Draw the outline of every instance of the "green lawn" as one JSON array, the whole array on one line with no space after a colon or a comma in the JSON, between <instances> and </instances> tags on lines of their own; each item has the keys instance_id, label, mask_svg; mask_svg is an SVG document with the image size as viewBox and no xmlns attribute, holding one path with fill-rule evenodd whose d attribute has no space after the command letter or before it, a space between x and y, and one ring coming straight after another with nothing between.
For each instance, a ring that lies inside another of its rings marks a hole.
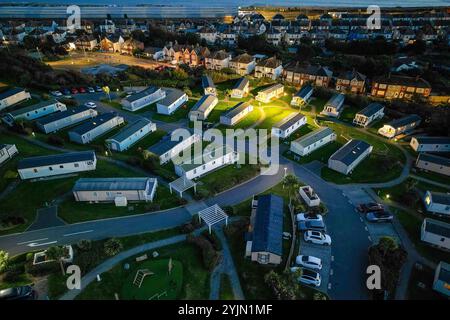
<instances>
[{"instance_id":1,"label":"green lawn","mask_svg":"<svg viewBox=\"0 0 450 320\"><path fill-rule=\"evenodd\" d=\"M207 119L207 123L208 122L216 123L220 121L220 117L225 111L230 109L240 102L238 101L228 100L230 101L220 101L214 108L209 115Z\"/></svg>"},{"instance_id":2,"label":"green lawn","mask_svg":"<svg viewBox=\"0 0 450 320\"><path fill-rule=\"evenodd\" d=\"M253 111L246 115L241 121L236 124L233 128L238 129L246 129L253 125L260 119L261 115L260 109L254 108Z\"/></svg>"},{"instance_id":3,"label":"green lawn","mask_svg":"<svg viewBox=\"0 0 450 320\"><path fill-rule=\"evenodd\" d=\"M152 116L153 121L154 120L166 122L170 123L172 122L176 122L183 119L187 119L188 114L190 110L195 104L198 100L189 100L188 102L177 109L173 114L169 115L165 115L156 113L156 109L156 105L151 108L155 112Z\"/></svg>"},{"instance_id":4,"label":"green lawn","mask_svg":"<svg viewBox=\"0 0 450 320\"><path fill-rule=\"evenodd\" d=\"M426 172L422 170L418 169L417 170L414 174L420 177L432 180L433 181L444 184L447 184L449 187L448 189L450 189L450 185L449 180L450 178L447 176L432 172Z\"/></svg>"},{"instance_id":5,"label":"green lawn","mask_svg":"<svg viewBox=\"0 0 450 320\"><path fill-rule=\"evenodd\" d=\"M424 267L420 270L415 267L413 267L409 281L408 288L408 300L445 300L444 296L433 290L432 288L434 280L435 270L424 265L421 265ZM425 288L419 287L419 283L425 284Z\"/></svg>"},{"instance_id":6,"label":"green lawn","mask_svg":"<svg viewBox=\"0 0 450 320\"><path fill-rule=\"evenodd\" d=\"M168 133L166 131L159 129L155 130L157 131L151 133L147 135L143 138L135 143L132 147L125 151L121 152L112 152L113 157L121 160L126 161L130 157L142 157L142 151L146 150L153 145L160 141L162 137Z\"/></svg>"},{"instance_id":7,"label":"green lawn","mask_svg":"<svg viewBox=\"0 0 450 320\"><path fill-rule=\"evenodd\" d=\"M357 112L359 112L362 108L354 106L345 105L344 108L341 113L339 119L346 122L351 123L352 123L355 116Z\"/></svg>"},{"instance_id":8,"label":"green lawn","mask_svg":"<svg viewBox=\"0 0 450 320\"><path fill-rule=\"evenodd\" d=\"M219 299L222 300L235 300L234 295L231 284L229 276L226 274L222 274L221 277L220 290L220 294Z\"/></svg>"},{"instance_id":9,"label":"green lawn","mask_svg":"<svg viewBox=\"0 0 450 320\"><path fill-rule=\"evenodd\" d=\"M288 150L283 154L288 158L301 164L305 164L316 160L321 162L327 164L329 157L343 145L338 142L334 141L318 149L306 156L301 157L292 152Z\"/></svg>"},{"instance_id":10,"label":"green lawn","mask_svg":"<svg viewBox=\"0 0 450 320\"><path fill-rule=\"evenodd\" d=\"M310 106L314 106L315 108L316 113L319 114L323 110L324 106L328 100L323 98L316 97L312 99L311 100L309 103ZM310 107L309 107L310 109L312 108Z\"/></svg>"},{"instance_id":11,"label":"green lawn","mask_svg":"<svg viewBox=\"0 0 450 320\"><path fill-rule=\"evenodd\" d=\"M270 106L272 107L264 107L264 109L266 116L265 120L260 124L256 127L259 129L271 129L273 125L280 121L284 119L293 113L297 111L291 108L284 108L276 107Z\"/></svg>"}]
</instances>

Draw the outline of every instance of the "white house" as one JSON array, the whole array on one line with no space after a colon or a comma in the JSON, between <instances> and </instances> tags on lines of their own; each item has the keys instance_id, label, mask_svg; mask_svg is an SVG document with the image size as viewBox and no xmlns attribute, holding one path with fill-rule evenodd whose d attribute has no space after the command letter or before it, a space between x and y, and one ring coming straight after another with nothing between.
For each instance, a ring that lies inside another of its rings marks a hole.
<instances>
[{"instance_id":1,"label":"white house","mask_svg":"<svg viewBox=\"0 0 450 320\"><path fill-rule=\"evenodd\" d=\"M244 77L242 77L237 81L235 85L231 91L231 98L236 98L241 99L248 95L250 91L250 83L248 79Z\"/></svg>"},{"instance_id":2,"label":"white house","mask_svg":"<svg viewBox=\"0 0 450 320\"><path fill-rule=\"evenodd\" d=\"M425 218L423 221L421 229L421 240L425 242L430 245L446 250L450 250L450 224L435 219Z\"/></svg>"},{"instance_id":3,"label":"white house","mask_svg":"<svg viewBox=\"0 0 450 320\"><path fill-rule=\"evenodd\" d=\"M166 97L166 92L160 88L153 86L149 87L136 93L130 95L122 100L121 102L123 109L131 111L136 111L157 102Z\"/></svg>"},{"instance_id":4,"label":"white house","mask_svg":"<svg viewBox=\"0 0 450 320\"><path fill-rule=\"evenodd\" d=\"M449 298L450 296L450 264L442 261L440 261L435 271L435 274L433 284L433 289L436 291Z\"/></svg>"},{"instance_id":5,"label":"white house","mask_svg":"<svg viewBox=\"0 0 450 320\"><path fill-rule=\"evenodd\" d=\"M164 98L157 102L157 113L167 115L174 113L178 108L188 101L188 97L187 94L180 90L171 88L164 89L166 94Z\"/></svg>"},{"instance_id":6,"label":"white house","mask_svg":"<svg viewBox=\"0 0 450 320\"><path fill-rule=\"evenodd\" d=\"M110 138L106 139L105 142L109 147L112 150L120 152L126 150L138 141L145 137L147 135L155 131L156 131L156 124L145 118L141 118L133 123L128 125L121 130L116 134Z\"/></svg>"},{"instance_id":7,"label":"white house","mask_svg":"<svg viewBox=\"0 0 450 320\"><path fill-rule=\"evenodd\" d=\"M13 144L0 144L0 165L1 165L14 156L19 153L18 152L17 147Z\"/></svg>"},{"instance_id":8,"label":"white house","mask_svg":"<svg viewBox=\"0 0 450 320\"><path fill-rule=\"evenodd\" d=\"M229 67L234 70L234 72L240 75L244 76L249 74L253 72L255 68L256 64L254 57L246 53L239 55L234 58L230 60Z\"/></svg>"},{"instance_id":9,"label":"white house","mask_svg":"<svg viewBox=\"0 0 450 320\"><path fill-rule=\"evenodd\" d=\"M311 98L313 93L313 87L308 84L304 86L293 96L291 101L291 105L296 106L303 106L307 104Z\"/></svg>"},{"instance_id":10,"label":"white house","mask_svg":"<svg viewBox=\"0 0 450 320\"><path fill-rule=\"evenodd\" d=\"M328 160L328 167L331 169L341 173L347 175L353 171L353 169L367 157L369 156L372 151L373 147L365 141L357 140L353 140L355 139L349 141L332 155L330 157Z\"/></svg>"},{"instance_id":11,"label":"white house","mask_svg":"<svg viewBox=\"0 0 450 320\"><path fill-rule=\"evenodd\" d=\"M262 90L258 92L258 93L255 99L258 101L266 103L270 102L270 100L275 99L281 97L284 93L284 86L281 84L277 83Z\"/></svg>"},{"instance_id":12,"label":"white house","mask_svg":"<svg viewBox=\"0 0 450 320\"><path fill-rule=\"evenodd\" d=\"M261 78L265 77L274 80L276 79L282 74L283 70L282 64L281 60L280 60L275 57L270 58L259 61L256 65L255 70L255 77L257 78Z\"/></svg>"},{"instance_id":13,"label":"white house","mask_svg":"<svg viewBox=\"0 0 450 320\"><path fill-rule=\"evenodd\" d=\"M328 116L338 118L341 113L343 109L344 105L345 95L341 93L336 93L331 97L325 105L322 111L321 110L321 114Z\"/></svg>"},{"instance_id":14,"label":"white house","mask_svg":"<svg viewBox=\"0 0 450 320\"><path fill-rule=\"evenodd\" d=\"M198 34L203 41L203 39L209 44L213 44L216 42L218 34L217 31L210 27L204 27L198 31Z\"/></svg>"},{"instance_id":15,"label":"white house","mask_svg":"<svg viewBox=\"0 0 450 320\"><path fill-rule=\"evenodd\" d=\"M217 104L218 103L218 99L215 95L207 94L202 97L193 107L190 111L189 113L189 117L190 121L202 121L206 120L211 111L212 111Z\"/></svg>"},{"instance_id":16,"label":"white house","mask_svg":"<svg viewBox=\"0 0 450 320\"><path fill-rule=\"evenodd\" d=\"M415 136L411 138L410 147L417 152L450 152L450 137L440 137Z\"/></svg>"},{"instance_id":17,"label":"white house","mask_svg":"<svg viewBox=\"0 0 450 320\"><path fill-rule=\"evenodd\" d=\"M124 123L124 118L118 115L114 111L109 113L101 114L82 124L70 130L68 133L70 141L82 144L87 144L94 140L98 137L110 131L116 127Z\"/></svg>"},{"instance_id":18,"label":"white house","mask_svg":"<svg viewBox=\"0 0 450 320\"><path fill-rule=\"evenodd\" d=\"M201 79L202 83L202 87L204 91L204 95L217 95L217 90L215 86L213 81L209 75L203 75Z\"/></svg>"},{"instance_id":19,"label":"white house","mask_svg":"<svg viewBox=\"0 0 450 320\"><path fill-rule=\"evenodd\" d=\"M208 57L205 58L205 65L206 69L216 70L220 70L224 68L228 68L231 57L230 54L223 50L220 50L215 52Z\"/></svg>"},{"instance_id":20,"label":"white house","mask_svg":"<svg viewBox=\"0 0 450 320\"><path fill-rule=\"evenodd\" d=\"M301 156L305 156L322 147L336 140L337 136L336 135L331 128L327 127L323 127L311 132L291 142L290 150L295 153Z\"/></svg>"},{"instance_id":21,"label":"white house","mask_svg":"<svg viewBox=\"0 0 450 320\"><path fill-rule=\"evenodd\" d=\"M311 186L302 186L300 187L299 188L299 195L308 206L311 207L319 206L320 204L320 199L316 192L313 190Z\"/></svg>"},{"instance_id":22,"label":"white house","mask_svg":"<svg viewBox=\"0 0 450 320\"><path fill-rule=\"evenodd\" d=\"M193 133L188 137L186 137L180 141L173 138L173 133L164 137L157 143L149 148L147 150L159 157L160 161L160 164L164 164L170 161L174 157L180 154L181 152L195 143L201 141L200 135Z\"/></svg>"},{"instance_id":23,"label":"white house","mask_svg":"<svg viewBox=\"0 0 450 320\"><path fill-rule=\"evenodd\" d=\"M31 97L30 93L25 91L23 88L14 88L0 93L0 110L4 109L20 102L31 99Z\"/></svg>"},{"instance_id":24,"label":"white house","mask_svg":"<svg viewBox=\"0 0 450 320\"><path fill-rule=\"evenodd\" d=\"M379 134L388 138L393 138L401 134L406 133L410 131L419 126L421 122L421 119L418 115L412 114L402 118L394 120L386 124L378 130L378 134Z\"/></svg>"},{"instance_id":25,"label":"white house","mask_svg":"<svg viewBox=\"0 0 450 320\"><path fill-rule=\"evenodd\" d=\"M95 118L98 114L96 110L85 106L77 106L79 107L70 108L65 111L57 112L37 120L36 123L37 127L43 132L47 134L79 123L87 119Z\"/></svg>"},{"instance_id":26,"label":"white house","mask_svg":"<svg viewBox=\"0 0 450 320\"><path fill-rule=\"evenodd\" d=\"M130 201L148 201L152 202L156 193L158 182L156 178L140 177L115 178L82 178L77 180L72 191L76 201L91 202L93 203L102 202L126 203Z\"/></svg>"},{"instance_id":27,"label":"white house","mask_svg":"<svg viewBox=\"0 0 450 320\"><path fill-rule=\"evenodd\" d=\"M63 111L67 110L66 105L54 99L43 101L36 104L23 108L19 109L6 113L4 119L7 123L11 124L16 121L21 120L31 121L36 119L59 111Z\"/></svg>"},{"instance_id":28,"label":"white house","mask_svg":"<svg viewBox=\"0 0 450 320\"><path fill-rule=\"evenodd\" d=\"M418 168L423 170L445 175L450 177L450 159L443 157L435 155L424 153L420 153L417 158L415 165Z\"/></svg>"},{"instance_id":29,"label":"white house","mask_svg":"<svg viewBox=\"0 0 450 320\"><path fill-rule=\"evenodd\" d=\"M292 114L287 117L274 125L271 130L272 135L277 136L280 138L286 139L287 138L298 129L302 126L306 124L306 118L303 114L297 113L296 114Z\"/></svg>"},{"instance_id":30,"label":"white house","mask_svg":"<svg viewBox=\"0 0 450 320\"><path fill-rule=\"evenodd\" d=\"M378 119L380 119L384 117L384 107L382 104L378 103L370 103L369 105L360 111L356 113L354 118L353 120L353 124L360 126L365 127L369 126L372 122Z\"/></svg>"},{"instance_id":31,"label":"white house","mask_svg":"<svg viewBox=\"0 0 450 320\"><path fill-rule=\"evenodd\" d=\"M230 109L223 113L220 117L220 123L228 126L232 126L236 124L249 114L249 113L253 111L253 105L250 104L245 102L239 102L239 103Z\"/></svg>"},{"instance_id":32,"label":"white house","mask_svg":"<svg viewBox=\"0 0 450 320\"><path fill-rule=\"evenodd\" d=\"M450 216L450 193L443 193L439 192L427 191L424 196L423 201L427 212L432 213L439 215Z\"/></svg>"},{"instance_id":33,"label":"white house","mask_svg":"<svg viewBox=\"0 0 450 320\"><path fill-rule=\"evenodd\" d=\"M52 176L76 173L79 172L95 170L97 161L94 151L83 151L81 152L74 152L26 158L19 161L18 166L18 172L22 180L28 179L48 177Z\"/></svg>"}]
</instances>

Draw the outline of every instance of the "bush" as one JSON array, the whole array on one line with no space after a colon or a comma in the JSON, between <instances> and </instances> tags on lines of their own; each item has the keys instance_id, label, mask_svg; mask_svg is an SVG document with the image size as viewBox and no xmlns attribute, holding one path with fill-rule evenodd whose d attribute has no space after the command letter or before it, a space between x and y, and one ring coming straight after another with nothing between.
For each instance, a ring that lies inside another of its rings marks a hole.
<instances>
[{"instance_id":1,"label":"bush","mask_svg":"<svg viewBox=\"0 0 450 320\"><path fill-rule=\"evenodd\" d=\"M47 262L35 265L33 265L32 260L25 265L25 271L35 277L47 275L53 273L60 272L60 267L59 263L55 261Z\"/></svg>"},{"instance_id":2,"label":"bush","mask_svg":"<svg viewBox=\"0 0 450 320\"><path fill-rule=\"evenodd\" d=\"M105 254L108 256L112 256L116 255L123 249L123 245L120 240L115 238L111 238L105 242L104 247Z\"/></svg>"},{"instance_id":3,"label":"bush","mask_svg":"<svg viewBox=\"0 0 450 320\"><path fill-rule=\"evenodd\" d=\"M9 256L8 252L1 250L0 251L0 273L4 271L7 267L9 262Z\"/></svg>"},{"instance_id":4,"label":"bush","mask_svg":"<svg viewBox=\"0 0 450 320\"><path fill-rule=\"evenodd\" d=\"M92 247L92 241L90 240L85 239L81 239L77 244L77 248L82 251L89 251Z\"/></svg>"},{"instance_id":5,"label":"bush","mask_svg":"<svg viewBox=\"0 0 450 320\"><path fill-rule=\"evenodd\" d=\"M18 282L20 279L21 274L22 276L22 272L18 269L11 269L13 270L8 270L3 274L2 281L5 282L13 283L14 282Z\"/></svg>"},{"instance_id":6,"label":"bush","mask_svg":"<svg viewBox=\"0 0 450 320\"><path fill-rule=\"evenodd\" d=\"M187 235L187 242L193 244L201 249L202 255L202 259L204 267L209 271L213 270L217 264L220 258L220 254L215 250L211 242L207 240L204 236L197 236Z\"/></svg>"},{"instance_id":7,"label":"bush","mask_svg":"<svg viewBox=\"0 0 450 320\"><path fill-rule=\"evenodd\" d=\"M208 230L206 230L202 232L202 236L204 236L213 246L216 251L221 251L222 249L222 244L216 234L213 232L210 234Z\"/></svg>"}]
</instances>

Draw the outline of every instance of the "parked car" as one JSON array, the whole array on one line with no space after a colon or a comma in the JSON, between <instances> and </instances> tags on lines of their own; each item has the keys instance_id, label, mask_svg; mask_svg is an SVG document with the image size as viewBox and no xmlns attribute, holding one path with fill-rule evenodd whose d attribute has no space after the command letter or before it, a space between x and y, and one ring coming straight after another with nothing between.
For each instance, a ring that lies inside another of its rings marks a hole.
<instances>
[{"instance_id":1,"label":"parked car","mask_svg":"<svg viewBox=\"0 0 450 320\"><path fill-rule=\"evenodd\" d=\"M389 212L385 211L371 211L373 212L368 212L366 215L366 219L371 222L391 222L393 219L393 214Z\"/></svg>"},{"instance_id":2,"label":"parked car","mask_svg":"<svg viewBox=\"0 0 450 320\"><path fill-rule=\"evenodd\" d=\"M300 255L296 257L296 264L300 266L316 270L321 270L322 268L322 263L321 259L313 256L305 255Z\"/></svg>"},{"instance_id":3,"label":"parked car","mask_svg":"<svg viewBox=\"0 0 450 320\"><path fill-rule=\"evenodd\" d=\"M322 220L311 220L309 221L302 221L298 222L298 229L301 231L311 230L315 230L324 231L325 229L325 225Z\"/></svg>"},{"instance_id":4,"label":"parked car","mask_svg":"<svg viewBox=\"0 0 450 320\"><path fill-rule=\"evenodd\" d=\"M319 287L321 284L321 277L319 273L318 272L303 268L299 268L301 269L301 275L298 279L299 282L302 283L315 286L315 287Z\"/></svg>"},{"instance_id":5,"label":"parked car","mask_svg":"<svg viewBox=\"0 0 450 320\"><path fill-rule=\"evenodd\" d=\"M331 237L327 234L323 232L319 231L311 230L307 230L304 234L304 240L307 242L316 244L327 245L331 245Z\"/></svg>"},{"instance_id":6,"label":"parked car","mask_svg":"<svg viewBox=\"0 0 450 320\"><path fill-rule=\"evenodd\" d=\"M89 108L94 109L97 107L96 103L92 102L87 102L86 101L85 106Z\"/></svg>"},{"instance_id":7,"label":"parked car","mask_svg":"<svg viewBox=\"0 0 450 320\"><path fill-rule=\"evenodd\" d=\"M59 97L63 95L60 91L56 90L57 91L51 91L50 93L52 96Z\"/></svg>"},{"instance_id":8,"label":"parked car","mask_svg":"<svg viewBox=\"0 0 450 320\"><path fill-rule=\"evenodd\" d=\"M101 87L99 86L95 86L95 91L100 92L102 92L103 91Z\"/></svg>"},{"instance_id":9,"label":"parked car","mask_svg":"<svg viewBox=\"0 0 450 320\"><path fill-rule=\"evenodd\" d=\"M66 88L62 88L61 91L63 94L63 95L67 96L71 94L71 91L70 90Z\"/></svg>"},{"instance_id":10,"label":"parked car","mask_svg":"<svg viewBox=\"0 0 450 320\"><path fill-rule=\"evenodd\" d=\"M93 87L88 87L87 90L89 93L95 93L95 91Z\"/></svg>"},{"instance_id":11,"label":"parked car","mask_svg":"<svg viewBox=\"0 0 450 320\"><path fill-rule=\"evenodd\" d=\"M365 213L373 211L382 211L384 210L384 206L381 204L372 202L370 203L362 204L358 205L357 210L362 213Z\"/></svg>"},{"instance_id":12,"label":"parked car","mask_svg":"<svg viewBox=\"0 0 450 320\"><path fill-rule=\"evenodd\" d=\"M72 88L71 91L72 94L78 94L78 92L77 88Z\"/></svg>"},{"instance_id":13,"label":"parked car","mask_svg":"<svg viewBox=\"0 0 450 320\"><path fill-rule=\"evenodd\" d=\"M318 214L308 213L300 213L298 214L297 214L296 218L298 222L303 221L322 221L322 215Z\"/></svg>"},{"instance_id":14,"label":"parked car","mask_svg":"<svg viewBox=\"0 0 450 320\"><path fill-rule=\"evenodd\" d=\"M31 285L27 285L23 286L11 288L0 290L0 300L34 300L36 297L36 293Z\"/></svg>"},{"instance_id":15,"label":"parked car","mask_svg":"<svg viewBox=\"0 0 450 320\"><path fill-rule=\"evenodd\" d=\"M79 87L81 88L78 88L79 93L86 93L86 89L83 87Z\"/></svg>"}]
</instances>

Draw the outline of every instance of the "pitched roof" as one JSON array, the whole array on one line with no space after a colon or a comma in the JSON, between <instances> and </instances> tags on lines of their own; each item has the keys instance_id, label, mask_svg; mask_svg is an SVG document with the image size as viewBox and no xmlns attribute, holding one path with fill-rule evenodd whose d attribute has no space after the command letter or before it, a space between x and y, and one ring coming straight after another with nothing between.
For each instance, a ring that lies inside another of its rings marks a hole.
<instances>
[{"instance_id":1,"label":"pitched roof","mask_svg":"<svg viewBox=\"0 0 450 320\"><path fill-rule=\"evenodd\" d=\"M214 82L213 82L212 78L208 75L203 75L201 79L202 83L202 87L205 88L215 88Z\"/></svg>"},{"instance_id":2,"label":"pitched roof","mask_svg":"<svg viewBox=\"0 0 450 320\"><path fill-rule=\"evenodd\" d=\"M381 77L374 79L373 83L378 83L394 85L400 85L413 87L426 88L431 88L431 85L425 80L421 78L410 77L404 76L392 75L388 77Z\"/></svg>"},{"instance_id":3,"label":"pitched roof","mask_svg":"<svg viewBox=\"0 0 450 320\"><path fill-rule=\"evenodd\" d=\"M306 147L313 144L330 135L334 133L332 129L328 127L323 127L311 132L293 141L303 147Z\"/></svg>"},{"instance_id":4,"label":"pitched roof","mask_svg":"<svg viewBox=\"0 0 450 320\"><path fill-rule=\"evenodd\" d=\"M409 124L415 122L421 121L421 117L415 114L410 114L412 115L408 115L399 119L396 119L386 124L394 128L398 128Z\"/></svg>"},{"instance_id":5,"label":"pitched roof","mask_svg":"<svg viewBox=\"0 0 450 320\"><path fill-rule=\"evenodd\" d=\"M180 98L185 95L187 94L182 91L177 89L171 88L165 88L164 90L166 93L166 97L161 100L157 103L165 106L169 106L171 105Z\"/></svg>"},{"instance_id":6,"label":"pitched roof","mask_svg":"<svg viewBox=\"0 0 450 320\"><path fill-rule=\"evenodd\" d=\"M208 109L210 105L217 102L218 100L216 96L208 94L209 95L206 95L202 96L202 98L198 100L196 104L192 107L191 111L198 111L203 112L207 109Z\"/></svg>"},{"instance_id":7,"label":"pitched roof","mask_svg":"<svg viewBox=\"0 0 450 320\"><path fill-rule=\"evenodd\" d=\"M367 149L371 147L367 142L361 140L357 140L353 139L348 142L342 147L333 154L330 158L332 160L339 161L347 165L351 164L364 153Z\"/></svg>"},{"instance_id":8,"label":"pitched roof","mask_svg":"<svg viewBox=\"0 0 450 320\"><path fill-rule=\"evenodd\" d=\"M86 111L91 109L85 106L76 106L78 107L69 108L65 111L59 112L54 113L37 120L37 124L44 125L51 123L55 121L69 117L76 114L85 112Z\"/></svg>"},{"instance_id":9,"label":"pitched roof","mask_svg":"<svg viewBox=\"0 0 450 320\"><path fill-rule=\"evenodd\" d=\"M142 98L152 94L159 90L160 90L160 88L155 86L149 86L149 87L143 90L136 93L132 94L124 99L125 100L131 103L132 102L136 101Z\"/></svg>"},{"instance_id":10,"label":"pitched roof","mask_svg":"<svg viewBox=\"0 0 450 320\"><path fill-rule=\"evenodd\" d=\"M384 108L384 107L382 104L378 103L371 103L363 109L360 111L356 113L359 115L363 115L367 117L369 117L375 114L380 110Z\"/></svg>"},{"instance_id":11,"label":"pitched roof","mask_svg":"<svg viewBox=\"0 0 450 320\"><path fill-rule=\"evenodd\" d=\"M299 121L305 117L304 115L300 113L296 113L289 116L273 125L274 128L277 128L284 131L285 130L289 128Z\"/></svg>"},{"instance_id":12,"label":"pitched roof","mask_svg":"<svg viewBox=\"0 0 450 320\"><path fill-rule=\"evenodd\" d=\"M436 192L430 191L432 202L446 205L450 205L450 194L448 193Z\"/></svg>"},{"instance_id":13,"label":"pitched roof","mask_svg":"<svg viewBox=\"0 0 450 320\"><path fill-rule=\"evenodd\" d=\"M94 151L83 151L79 152L75 152L56 154L44 156L40 156L27 158L20 160L18 164L18 169L24 169L45 166L76 162L83 161L93 161L96 159Z\"/></svg>"},{"instance_id":14,"label":"pitched roof","mask_svg":"<svg viewBox=\"0 0 450 320\"><path fill-rule=\"evenodd\" d=\"M0 100L2 100L9 97L14 95L23 91L25 91L25 89L17 87L5 91L1 93L0 94Z\"/></svg>"},{"instance_id":15,"label":"pitched roof","mask_svg":"<svg viewBox=\"0 0 450 320\"><path fill-rule=\"evenodd\" d=\"M357 70L351 70L353 71L348 71L340 74L337 78L339 79L352 80L356 78L358 82L359 81L364 81L366 80L366 76L356 71ZM340 30L339 28L338 30Z\"/></svg>"},{"instance_id":16,"label":"pitched roof","mask_svg":"<svg viewBox=\"0 0 450 320\"><path fill-rule=\"evenodd\" d=\"M231 61L234 62L244 63L247 64L253 61L254 61L254 57L246 53L244 53L242 54L237 56L232 59Z\"/></svg>"},{"instance_id":17,"label":"pitched roof","mask_svg":"<svg viewBox=\"0 0 450 320\"><path fill-rule=\"evenodd\" d=\"M283 87L283 85L279 83L272 85L266 88L265 88L258 92L258 95L261 91L263 93L267 93L277 90L281 87Z\"/></svg>"},{"instance_id":18,"label":"pitched roof","mask_svg":"<svg viewBox=\"0 0 450 320\"><path fill-rule=\"evenodd\" d=\"M42 108L58 103L58 101L54 99L52 99L48 100L42 101L36 104L22 108L9 112L10 115L14 117L30 112L41 109Z\"/></svg>"},{"instance_id":19,"label":"pitched roof","mask_svg":"<svg viewBox=\"0 0 450 320\"><path fill-rule=\"evenodd\" d=\"M185 172L190 171L212 161L220 158L225 155L232 153L233 149L229 146L225 144L226 145L218 145L210 144L203 149L201 153L193 156L191 154L187 155L183 162L183 163L178 164Z\"/></svg>"},{"instance_id":20,"label":"pitched roof","mask_svg":"<svg viewBox=\"0 0 450 320\"><path fill-rule=\"evenodd\" d=\"M121 142L125 140L135 133L137 132L148 125L151 124L151 121L147 119L143 118L140 119L126 126L112 137L107 139L108 140L114 140L118 142Z\"/></svg>"},{"instance_id":21,"label":"pitched roof","mask_svg":"<svg viewBox=\"0 0 450 320\"><path fill-rule=\"evenodd\" d=\"M235 90L244 90L245 87L249 84L249 80L247 78L243 77L236 82L236 83L233 88Z\"/></svg>"},{"instance_id":22,"label":"pitched roof","mask_svg":"<svg viewBox=\"0 0 450 320\"><path fill-rule=\"evenodd\" d=\"M237 115L250 106L250 104L246 102L240 102L233 107L222 114L222 116L226 117L231 119Z\"/></svg>"},{"instance_id":23,"label":"pitched roof","mask_svg":"<svg viewBox=\"0 0 450 320\"><path fill-rule=\"evenodd\" d=\"M304 98L313 90L313 87L309 84L308 84L304 86L293 96L295 97L299 97L303 99Z\"/></svg>"},{"instance_id":24,"label":"pitched roof","mask_svg":"<svg viewBox=\"0 0 450 320\"><path fill-rule=\"evenodd\" d=\"M82 135L105 123L111 120L116 117L118 117L118 114L114 112L111 112L103 114L97 116L82 124L70 130L69 132L73 132Z\"/></svg>"},{"instance_id":25,"label":"pitched roof","mask_svg":"<svg viewBox=\"0 0 450 320\"><path fill-rule=\"evenodd\" d=\"M326 104L327 106L330 105L334 107L335 107L341 106L345 99L345 95L341 93L335 93L327 102Z\"/></svg>"},{"instance_id":26,"label":"pitched roof","mask_svg":"<svg viewBox=\"0 0 450 320\"><path fill-rule=\"evenodd\" d=\"M415 138L418 142L420 144L450 144L450 137L444 137L446 136L439 137L421 136L416 136L412 137Z\"/></svg>"},{"instance_id":27,"label":"pitched roof","mask_svg":"<svg viewBox=\"0 0 450 320\"><path fill-rule=\"evenodd\" d=\"M281 60L280 60L275 57L269 57L271 58L264 59L257 63L257 66L268 68L272 68L273 69L278 67L283 64L282 63Z\"/></svg>"},{"instance_id":28,"label":"pitched roof","mask_svg":"<svg viewBox=\"0 0 450 320\"><path fill-rule=\"evenodd\" d=\"M178 140L174 141L170 138L173 136L169 134L165 136L164 136L160 141L147 149L149 151L159 156L160 156L167 152L183 141L183 139ZM191 130L191 134L193 135L194 134Z\"/></svg>"},{"instance_id":29,"label":"pitched roof","mask_svg":"<svg viewBox=\"0 0 450 320\"><path fill-rule=\"evenodd\" d=\"M448 167L450 167L450 159L440 156L424 153L420 153L418 156L417 161L423 161L432 163Z\"/></svg>"},{"instance_id":30,"label":"pitched roof","mask_svg":"<svg viewBox=\"0 0 450 320\"><path fill-rule=\"evenodd\" d=\"M148 184L156 184L156 178L140 177L131 177L129 178L81 178L77 180L73 188L73 191L100 191L139 190L146 190Z\"/></svg>"},{"instance_id":31,"label":"pitched roof","mask_svg":"<svg viewBox=\"0 0 450 320\"><path fill-rule=\"evenodd\" d=\"M424 219L425 226L425 230L428 232L439 235L444 236L448 238L450 238L450 224L438 220L427 218Z\"/></svg>"}]
</instances>

